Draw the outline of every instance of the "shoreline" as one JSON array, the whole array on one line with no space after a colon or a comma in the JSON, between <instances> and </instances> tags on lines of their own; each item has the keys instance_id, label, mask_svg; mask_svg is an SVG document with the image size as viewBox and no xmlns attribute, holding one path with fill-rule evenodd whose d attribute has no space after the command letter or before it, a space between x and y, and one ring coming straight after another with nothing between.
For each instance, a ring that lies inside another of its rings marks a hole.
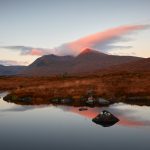
<instances>
[{"instance_id":1,"label":"shoreline","mask_svg":"<svg viewBox=\"0 0 150 150\"><path fill-rule=\"evenodd\" d=\"M38 105L45 104L62 105L67 105L81 107L87 106L92 107L99 107L108 106L114 103L120 103L120 102L133 105L146 106L150 106L150 96L138 96L124 97L126 96L118 97L108 98L95 95L93 96L86 95L82 96L71 96L71 94L68 98L67 96L63 97L54 97L48 98L36 97L32 97L28 95L25 95L25 92L24 95L25 96L20 96L16 95L13 93L9 92L3 99L8 102L15 103L15 104L28 105ZM92 102L88 104L87 102L90 96L91 98L92 96ZM109 102L107 103L100 103L99 100L103 100ZM45 95L42 96L45 97Z\"/></svg>"},{"instance_id":2,"label":"shoreline","mask_svg":"<svg viewBox=\"0 0 150 150\"><path fill-rule=\"evenodd\" d=\"M82 99L88 99L91 95L95 99L102 98L111 102L109 103L122 102L132 104L146 105L150 105L150 72L108 72L96 73L98 74L79 76L70 76L40 77L10 77L0 76L0 91L10 91L9 97L5 98L11 102L22 103L24 102L19 102L22 98L27 101L31 104L44 104L51 103L51 99L70 99L74 101L75 105L78 105Z\"/></svg>"}]
</instances>

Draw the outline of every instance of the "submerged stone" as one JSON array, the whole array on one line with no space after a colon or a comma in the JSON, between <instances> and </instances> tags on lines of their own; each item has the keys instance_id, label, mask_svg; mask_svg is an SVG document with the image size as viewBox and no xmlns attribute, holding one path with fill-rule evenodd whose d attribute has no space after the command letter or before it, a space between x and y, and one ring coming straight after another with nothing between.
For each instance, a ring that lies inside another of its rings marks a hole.
<instances>
[{"instance_id":1,"label":"submerged stone","mask_svg":"<svg viewBox=\"0 0 150 150\"><path fill-rule=\"evenodd\" d=\"M92 120L93 122L100 125L104 127L108 127L113 125L117 123L119 120L119 119L109 112L105 110L103 111L94 118Z\"/></svg>"}]
</instances>

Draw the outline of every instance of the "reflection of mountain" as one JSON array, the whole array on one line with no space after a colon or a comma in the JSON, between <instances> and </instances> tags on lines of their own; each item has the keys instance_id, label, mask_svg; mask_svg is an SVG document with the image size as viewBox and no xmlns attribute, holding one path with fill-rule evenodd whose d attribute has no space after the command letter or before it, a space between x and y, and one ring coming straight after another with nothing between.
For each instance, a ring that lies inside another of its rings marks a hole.
<instances>
[{"instance_id":1,"label":"reflection of mountain","mask_svg":"<svg viewBox=\"0 0 150 150\"><path fill-rule=\"evenodd\" d=\"M148 112L147 110L149 107L134 106L123 104L118 104L117 107L112 105L112 107L105 108L105 109L109 111L116 116L120 120L117 124L117 125L122 126L132 127L143 126L150 126L150 120L147 120L147 118L143 118L143 116L145 116L150 113L150 109ZM74 107L65 106L61 106L60 108L66 111L70 111L76 114L78 114L85 117L89 119L92 119L98 115L103 109L103 108L97 108L99 107L92 108L88 108L88 110L86 111L79 111L78 108ZM122 106L124 106L125 107L123 111ZM127 110L127 107L129 107L129 110ZM146 111L145 112L145 108L147 108L146 110ZM149 118L149 114L147 117Z\"/></svg>"}]
</instances>

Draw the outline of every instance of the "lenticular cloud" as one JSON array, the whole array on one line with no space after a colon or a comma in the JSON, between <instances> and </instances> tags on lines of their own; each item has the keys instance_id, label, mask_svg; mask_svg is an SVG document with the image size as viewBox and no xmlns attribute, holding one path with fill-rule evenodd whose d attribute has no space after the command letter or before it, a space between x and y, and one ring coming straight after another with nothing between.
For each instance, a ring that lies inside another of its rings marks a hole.
<instances>
[{"instance_id":1,"label":"lenticular cloud","mask_svg":"<svg viewBox=\"0 0 150 150\"><path fill-rule=\"evenodd\" d=\"M109 29L101 32L97 32L97 33L86 36L74 41L67 43L55 48L51 49L38 48L22 46L11 46L3 47L3 48L20 51L20 54L23 55L33 55L40 56L49 54L66 55L72 55L76 56L77 55L86 48L90 48L102 51L103 52L108 52L112 50L113 49L122 48L127 49L133 47L131 46L126 46L122 45L116 46L115 44L119 42L129 41L125 39L124 36L139 30L143 30L144 29L149 28L149 25L125 25L127 26L122 26L114 28Z\"/></svg>"},{"instance_id":2,"label":"lenticular cloud","mask_svg":"<svg viewBox=\"0 0 150 150\"><path fill-rule=\"evenodd\" d=\"M79 54L82 50L88 47L89 48L99 49L100 50L104 52L117 47L117 46L112 45L114 44L121 41L125 41L124 40L123 36L138 30L142 30L148 27L148 25L125 25L127 26L122 26L106 30L107 31L98 32L94 34L89 35L72 42L65 44L59 47L58 47L56 52L59 54L64 55L70 54L71 55L75 55ZM123 46L119 46L120 49ZM124 48L129 48L130 46L126 47Z\"/></svg>"}]
</instances>

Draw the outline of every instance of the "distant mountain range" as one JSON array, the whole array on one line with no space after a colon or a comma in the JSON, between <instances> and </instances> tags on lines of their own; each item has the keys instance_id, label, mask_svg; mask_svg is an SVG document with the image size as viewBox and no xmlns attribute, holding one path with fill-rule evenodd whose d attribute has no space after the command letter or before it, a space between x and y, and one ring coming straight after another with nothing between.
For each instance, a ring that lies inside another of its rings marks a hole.
<instances>
[{"instance_id":1,"label":"distant mountain range","mask_svg":"<svg viewBox=\"0 0 150 150\"><path fill-rule=\"evenodd\" d=\"M18 74L26 68L25 66L6 66L0 65L0 74L1 76L6 75L10 76L8 75L14 75Z\"/></svg>"},{"instance_id":2,"label":"distant mountain range","mask_svg":"<svg viewBox=\"0 0 150 150\"><path fill-rule=\"evenodd\" d=\"M131 56L122 56L110 55L106 54L90 49L86 48L88 49L83 50L79 55L75 57L71 56L59 56L51 54L52 55L46 55L41 57L37 59L31 64L28 66L0 66L0 75L10 75L19 74L27 76L42 76L70 74L90 73L94 72L98 70L102 70L106 68L117 69L117 70L122 69L132 70L139 69L137 70L149 69L150 71L150 58L146 59L146 58L135 57Z\"/></svg>"}]
</instances>

